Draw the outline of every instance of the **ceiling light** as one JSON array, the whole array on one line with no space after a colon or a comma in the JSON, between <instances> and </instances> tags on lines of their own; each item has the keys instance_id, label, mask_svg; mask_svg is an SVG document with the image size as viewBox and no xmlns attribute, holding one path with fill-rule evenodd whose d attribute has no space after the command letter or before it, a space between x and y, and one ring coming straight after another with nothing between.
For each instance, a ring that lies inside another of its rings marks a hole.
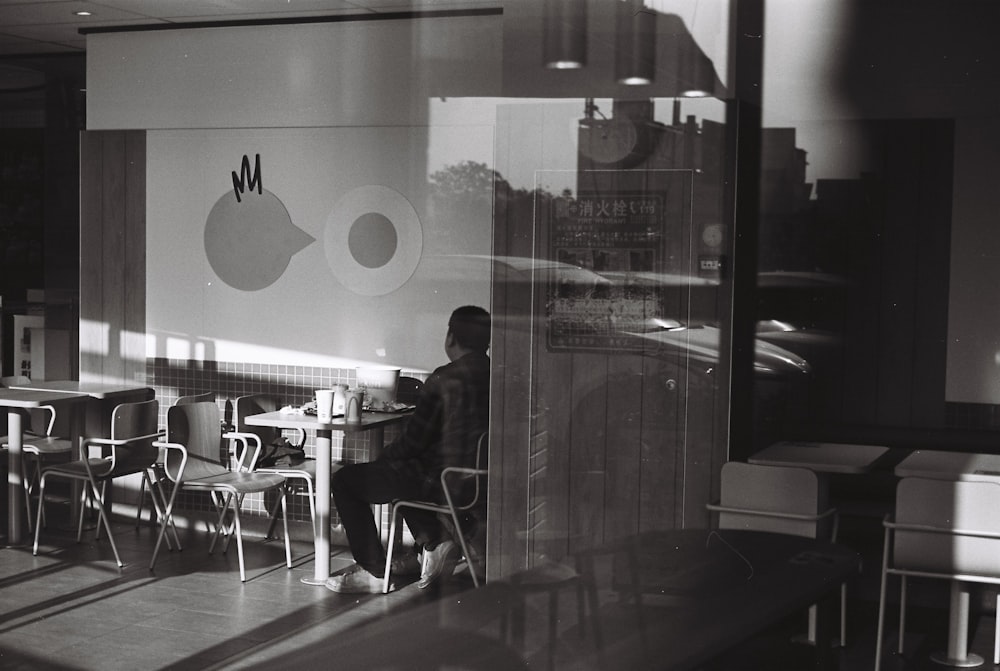
<instances>
[{"instance_id":1,"label":"ceiling light","mask_svg":"<svg viewBox=\"0 0 1000 671\"><path fill-rule=\"evenodd\" d=\"M73 14L81 17L92 16L92 12L85 10L81 10L79 11L74 11Z\"/></svg>"},{"instance_id":2,"label":"ceiling light","mask_svg":"<svg viewBox=\"0 0 1000 671\"><path fill-rule=\"evenodd\" d=\"M631 0L618 3L615 70L617 82L627 85L648 85L653 82L656 63L656 31L657 13L645 8L641 1Z\"/></svg>"},{"instance_id":3,"label":"ceiling light","mask_svg":"<svg viewBox=\"0 0 1000 671\"><path fill-rule=\"evenodd\" d=\"M578 69L584 67L587 61L587 19L586 2L577 2L573 0L545 0L543 23L544 38L543 49L544 66L551 69Z\"/></svg>"}]
</instances>

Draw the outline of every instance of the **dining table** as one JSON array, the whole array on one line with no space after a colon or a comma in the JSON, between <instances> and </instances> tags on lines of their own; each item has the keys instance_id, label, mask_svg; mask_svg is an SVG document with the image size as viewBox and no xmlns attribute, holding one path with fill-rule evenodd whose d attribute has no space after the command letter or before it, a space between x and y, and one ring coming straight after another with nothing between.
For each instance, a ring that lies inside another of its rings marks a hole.
<instances>
[{"instance_id":1,"label":"dining table","mask_svg":"<svg viewBox=\"0 0 1000 671\"><path fill-rule=\"evenodd\" d=\"M833 475L860 475L872 471L878 461L889 452L890 447L880 445L817 441L794 440L782 440L774 443L747 458L749 463L758 465L805 468L814 472L820 480L821 486L825 491L829 487L828 480ZM816 639L816 610L810 608L807 641L813 643Z\"/></svg>"},{"instance_id":2,"label":"dining table","mask_svg":"<svg viewBox=\"0 0 1000 671\"><path fill-rule=\"evenodd\" d=\"M111 420L115 407L121 403L143 401L154 398L155 390L145 385L116 381L40 380L31 382L11 385L10 389L26 391L36 391L62 395L54 397L57 402L71 395L83 395L85 400L83 420L81 424L71 428L70 432L79 447L84 438L111 438ZM79 512L81 484L78 480L72 480L70 484L71 490L70 508L71 512L70 519L75 519ZM111 514L113 496L108 496L105 503L106 513ZM85 456L80 452L80 459Z\"/></svg>"},{"instance_id":3,"label":"dining table","mask_svg":"<svg viewBox=\"0 0 1000 671\"><path fill-rule=\"evenodd\" d=\"M282 410L246 416L245 421L248 425L314 432L317 465L315 487L316 503L315 507L316 521L314 528L314 572L312 577L302 578L302 583L323 586L330 575L330 540L332 449L332 433L338 431L345 435L370 432L371 457L376 457L384 445L384 428L404 422L412 415L412 411L400 412L380 412L367 410L362 413L360 421L349 422L341 414L328 421L320 421L317 416L299 411L283 411Z\"/></svg>"},{"instance_id":4,"label":"dining table","mask_svg":"<svg viewBox=\"0 0 1000 671\"><path fill-rule=\"evenodd\" d=\"M803 467L818 473L843 474L862 474L871 471L877 461L889 451L889 447L880 445L811 441L786 440L774 443L749 457L748 463L763 465Z\"/></svg>"},{"instance_id":5,"label":"dining table","mask_svg":"<svg viewBox=\"0 0 1000 671\"><path fill-rule=\"evenodd\" d=\"M0 407L7 408L7 430L8 434L7 453L8 468L7 477L8 546L17 546L23 543L24 515L26 510L24 486L22 482L22 453L24 438L24 429L21 411L57 404L68 404L74 410L71 414L71 434L78 437L82 432L79 409L88 398L85 394L42 390L37 389L27 390L19 388L0 388Z\"/></svg>"},{"instance_id":6,"label":"dining table","mask_svg":"<svg viewBox=\"0 0 1000 671\"><path fill-rule=\"evenodd\" d=\"M85 436L93 438L110 438L110 420L115 406L121 403L149 400L156 394L153 389L145 385L121 382L82 381L68 380L50 380L11 385L11 389L53 392L64 394L82 394L89 398L84 428Z\"/></svg>"},{"instance_id":7,"label":"dining table","mask_svg":"<svg viewBox=\"0 0 1000 671\"><path fill-rule=\"evenodd\" d=\"M1000 483L1000 455L942 450L915 450L899 462L894 469L894 475L901 477L913 477L965 481L986 481ZM943 665L967 668L984 664L983 657L968 651L968 630L971 587L969 583L953 579L950 583L949 628L946 650L932 653L931 658L936 662Z\"/></svg>"}]
</instances>

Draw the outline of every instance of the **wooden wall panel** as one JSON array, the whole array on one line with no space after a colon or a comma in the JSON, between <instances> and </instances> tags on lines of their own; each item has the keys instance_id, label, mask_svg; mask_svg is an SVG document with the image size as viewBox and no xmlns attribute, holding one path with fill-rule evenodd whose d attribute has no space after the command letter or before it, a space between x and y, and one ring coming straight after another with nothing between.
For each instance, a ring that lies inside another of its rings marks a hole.
<instances>
[{"instance_id":1,"label":"wooden wall panel","mask_svg":"<svg viewBox=\"0 0 1000 671\"><path fill-rule=\"evenodd\" d=\"M103 324L106 328L105 339L106 354L103 358L101 371L103 379L123 379L125 373L119 346L119 336L124 326L124 315L126 279L124 275L125 263L126 211L126 166L124 133L114 132L103 137L102 160L104 168L104 180L102 184L102 202L100 226L103 230L100 268L82 268L82 272L101 272L104 278L101 295Z\"/></svg>"},{"instance_id":2,"label":"wooden wall panel","mask_svg":"<svg viewBox=\"0 0 1000 671\"><path fill-rule=\"evenodd\" d=\"M146 359L146 345L145 341L146 327L146 171L146 133L132 132L126 135L125 160L126 187L125 191L126 235L124 242L124 265L123 336L121 340L121 354L124 369L123 378L132 381L145 379Z\"/></svg>"},{"instance_id":3,"label":"wooden wall panel","mask_svg":"<svg viewBox=\"0 0 1000 671\"><path fill-rule=\"evenodd\" d=\"M99 271L103 266L103 192L104 168L102 135L98 133L84 132L81 136L81 156L80 291L79 359L81 376L102 371L104 342L103 320L103 273Z\"/></svg>"},{"instance_id":4,"label":"wooden wall panel","mask_svg":"<svg viewBox=\"0 0 1000 671\"><path fill-rule=\"evenodd\" d=\"M92 381L135 381L145 374L145 357L145 135L144 131L89 131L81 134L80 343L80 379ZM122 342L132 343L123 348ZM141 340L141 349L135 344Z\"/></svg>"}]
</instances>

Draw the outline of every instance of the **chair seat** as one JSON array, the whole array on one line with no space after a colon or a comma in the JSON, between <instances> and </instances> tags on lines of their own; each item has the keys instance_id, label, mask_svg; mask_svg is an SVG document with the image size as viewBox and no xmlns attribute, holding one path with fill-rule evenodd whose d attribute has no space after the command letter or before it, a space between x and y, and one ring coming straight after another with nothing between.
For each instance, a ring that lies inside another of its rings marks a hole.
<instances>
[{"instance_id":1,"label":"chair seat","mask_svg":"<svg viewBox=\"0 0 1000 671\"><path fill-rule=\"evenodd\" d=\"M92 458L87 460L91 471L96 479L115 477L142 472L148 464L136 463L130 463L124 460L118 460L112 473L110 460L100 458ZM53 472L66 477L88 480L88 471L84 461L77 460L64 463L51 465L44 468L45 473Z\"/></svg>"},{"instance_id":2,"label":"chair seat","mask_svg":"<svg viewBox=\"0 0 1000 671\"><path fill-rule=\"evenodd\" d=\"M22 448L25 453L32 453L40 455L57 454L62 454L72 452L74 447L72 441L68 439L55 437L40 437L26 440Z\"/></svg>"},{"instance_id":3,"label":"chair seat","mask_svg":"<svg viewBox=\"0 0 1000 671\"><path fill-rule=\"evenodd\" d=\"M72 443L67 439L49 437L31 432L25 431L22 437L22 449L26 449L30 445L53 441L65 442L70 448ZM4 448L9 447L10 439L9 435L0 436L0 443Z\"/></svg>"},{"instance_id":4,"label":"chair seat","mask_svg":"<svg viewBox=\"0 0 1000 671\"><path fill-rule=\"evenodd\" d=\"M184 479L184 487L190 489L218 489L220 486L230 488L241 494L262 492L282 485L284 481L283 475L257 472L244 472L226 471L226 472L195 479Z\"/></svg>"},{"instance_id":5,"label":"chair seat","mask_svg":"<svg viewBox=\"0 0 1000 671\"><path fill-rule=\"evenodd\" d=\"M312 458L308 458L301 462L292 464L286 463L279 463L274 466L257 468L255 472L260 473L267 473L280 474L287 477L309 478L314 480L316 476L316 460Z\"/></svg>"}]
</instances>

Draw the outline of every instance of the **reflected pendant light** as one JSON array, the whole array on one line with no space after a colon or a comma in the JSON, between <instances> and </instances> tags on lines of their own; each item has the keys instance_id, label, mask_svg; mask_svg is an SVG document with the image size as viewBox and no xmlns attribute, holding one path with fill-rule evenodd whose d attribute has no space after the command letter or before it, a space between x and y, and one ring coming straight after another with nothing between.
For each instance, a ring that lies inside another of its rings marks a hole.
<instances>
[{"instance_id":1,"label":"reflected pendant light","mask_svg":"<svg viewBox=\"0 0 1000 671\"><path fill-rule=\"evenodd\" d=\"M628 85L647 85L653 83L656 61L656 24L657 14L654 10L646 8L641 0L627 0L618 3L616 23L616 47L615 76L618 83Z\"/></svg>"},{"instance_id":2,"label":"reflected pendant light","mask_svg":"<svg viewBox=\"0 0 1000 671\"><path fill-rule=\"evenodd\" d=\"M587 3L576 0L544 0L543 33L543 60L546 68L557 69L578 69L586 66L587 46Z\"/></svg>"}]
</instances>

